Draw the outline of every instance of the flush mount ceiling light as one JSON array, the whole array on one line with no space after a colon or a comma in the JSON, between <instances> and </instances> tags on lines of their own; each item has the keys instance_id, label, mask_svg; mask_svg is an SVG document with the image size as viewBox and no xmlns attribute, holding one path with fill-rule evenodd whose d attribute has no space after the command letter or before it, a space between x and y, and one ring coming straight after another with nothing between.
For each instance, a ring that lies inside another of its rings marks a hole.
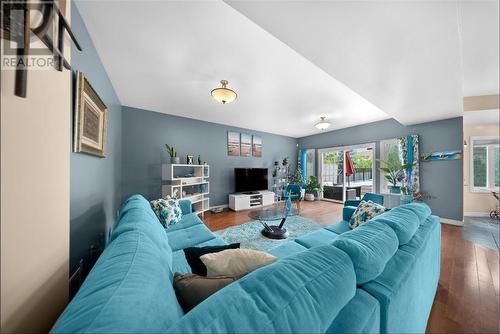
<instances>
[{"instance_id":1,"label":"flush mount ceiling light","mask_svg":"<svg viewBox=\"0 0 500 334\"><path fill-rule=\"evenodd\" d=\"M230 103L234 101L237 97L237 93L232 90L226 87L229 81L225 80L221 80L220 82L222 86L221 88L216 88L211 91L211 94L214 99L219 102L223 104Z\"/></svg>"},{"instance_id":2,"label":"flush mount ceiling light","mask_svg":"<svg viewBox=\"0 0 500 334\"><path fill-rule=\"evenodd\" d=\"M328 128L331 126L331 123L325 120L326 117L322 116L321 118L320 116L320 121L317 123L315 125L316 128L321 130L322 131L326 130Z\"/></svg>"}]
</instances>

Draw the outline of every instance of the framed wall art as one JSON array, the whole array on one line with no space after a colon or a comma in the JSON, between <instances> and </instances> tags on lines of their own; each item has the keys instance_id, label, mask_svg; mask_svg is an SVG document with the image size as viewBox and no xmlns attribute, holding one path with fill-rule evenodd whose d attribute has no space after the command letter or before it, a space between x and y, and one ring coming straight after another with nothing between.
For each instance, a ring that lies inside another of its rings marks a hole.
<instances>
[{"instance_id":1,"label":"framed wall art","mask_svg":"<svg viewBox=\"0 0 500 334\"><path fill-rule=\"evenodd\" d=\"M241 132L240 155L244 157L249 157L251 156L252 146L252 137L250 134L242 133Z\"/></svg>"},{"instance_id":2,"label":"framed wall art","mask_svg":"<svg viewBox=\"0 0 500 334\"><path fill-rule=\"evenodd\" d=\"M86 153L100 157L105 157L106 134L107 128L107 108L96 92L86 78L83 73L78 71L76 75L76 93L74 127L74 152Z\"/></svg>"},{"instance_id":3,"label":"framed wall art","mask_svg":"<svg viewBox=\"0 0 500 334\"><path fill-rule=\"evenodd\" d=\"M240 134L241 133L228 131L227 134L227 143L228 155L231 156L239 156L240 154Z\"/></svg>"},{"instance_id":4,"label":"framed wall art","mask_svg":"<svg viewBox=\"0 0 500 334\"><path fill-rule=\"evenodd\" d=\"M262 157L262 139L260 135L253 135L252 138L252 156L255 157Z\"/></svg>"}]
</instances>

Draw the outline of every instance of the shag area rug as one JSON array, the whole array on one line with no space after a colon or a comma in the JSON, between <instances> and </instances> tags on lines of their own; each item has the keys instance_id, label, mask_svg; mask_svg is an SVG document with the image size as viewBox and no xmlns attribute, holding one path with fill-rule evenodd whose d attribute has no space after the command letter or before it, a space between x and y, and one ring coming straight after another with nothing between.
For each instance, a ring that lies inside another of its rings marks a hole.
<instances>
[{"instance_id":1,"label":"shag area rug","mask_svg":"<svg viewBox=\"0 0 500 334\"><path fill-rule=\"evenodd\" d=\"M298 216L294 216L292 217L288 217L284 225L289 233L289 238L280 240L270 239L263 236L260 231L263 229L263 225L258 221L254 221L236 226L231 227L215 232L214 233L227 243L240 243L242 248L264 251L268 251L282 244L295 239L305 234L323 228L320 224L305 218ZM273 222L266 222L270 225L279 225L280 220Z\"/></svg>"}]
</instances>

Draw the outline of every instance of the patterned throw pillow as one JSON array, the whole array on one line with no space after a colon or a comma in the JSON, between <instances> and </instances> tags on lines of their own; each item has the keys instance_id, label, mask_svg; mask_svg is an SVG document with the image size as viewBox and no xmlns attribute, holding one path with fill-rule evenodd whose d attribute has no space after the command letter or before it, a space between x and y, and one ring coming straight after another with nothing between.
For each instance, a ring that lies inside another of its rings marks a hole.
<instances>
[{"instance_id":1,"label":"patterned throw pillow","mask_svg":"<svg viewBox=\"0 0 500 334\"><path fill-rule=\"evenodd\" d=\"M349 222L349 226L352 230L361 224L366 222L371 219L385 212L386 208L379 204L372 202L371 200L367 201L362 200L359 205L353 214Z\"/></svg>"},{"instance_id":2,"label":"patterned throw pillow","mask_svg":"<svg viewBox=\"0 0 500 334\"><path fill-rule=\"evenodd\" d=\"M181 220L182 216L182 211L178 201L174 199L158 199L150 202L152 208L155 213L159 219L160 223L166 228L177 223Z\"/></svg>"}]
</instances>

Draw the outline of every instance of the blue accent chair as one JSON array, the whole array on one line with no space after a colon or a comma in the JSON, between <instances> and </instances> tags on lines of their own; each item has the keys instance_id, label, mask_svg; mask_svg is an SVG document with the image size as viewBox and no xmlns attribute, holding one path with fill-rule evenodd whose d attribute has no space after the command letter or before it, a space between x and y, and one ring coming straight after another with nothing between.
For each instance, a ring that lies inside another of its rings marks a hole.
<instances>
[{"instance_id":1,"label":"blue accent chair","mask_svg":"<svg viewBox=\"0 0 500 334\"><path fill-rule=\"evenodd\" d=\"M367 201L371 200L373 202L382 205L384 204L384 198L382 195L371 193L366 193L361 200L349 200L345 201L343 211L343 220L336 224L330 226L332 232L338 233L340 234L346 232L350 230L349 226L349 222L353 214L358 206L362 200Z\"/></svg>"},{"instance_id":2,"label":"blue accent chair","mask_svg":"<svg viewBox=\"0 0 500 334\"><path fill-rule=\"evenodd\" d=\"M289 184L283 192L283 198L288 199L289 197L291 201L297 203L297 207L300 213L300 202L302 199L302 189L301 185L297 184Z\"/></svg>"},{"instance_id":3,"label":"blue accent chair","mask_svg":"<svg viewBox=\"0 0 500 334\"><path fill-rule=\"evenodd\" d=\"M359 206L359 205L362 200L367 201L371 201L378 204L383 205L384 201L384 197L382 195L373 193L365 193L361 200L349 200L345 201L344 206L351 206L355 207Z\"/></svg>"}]
</instances>

